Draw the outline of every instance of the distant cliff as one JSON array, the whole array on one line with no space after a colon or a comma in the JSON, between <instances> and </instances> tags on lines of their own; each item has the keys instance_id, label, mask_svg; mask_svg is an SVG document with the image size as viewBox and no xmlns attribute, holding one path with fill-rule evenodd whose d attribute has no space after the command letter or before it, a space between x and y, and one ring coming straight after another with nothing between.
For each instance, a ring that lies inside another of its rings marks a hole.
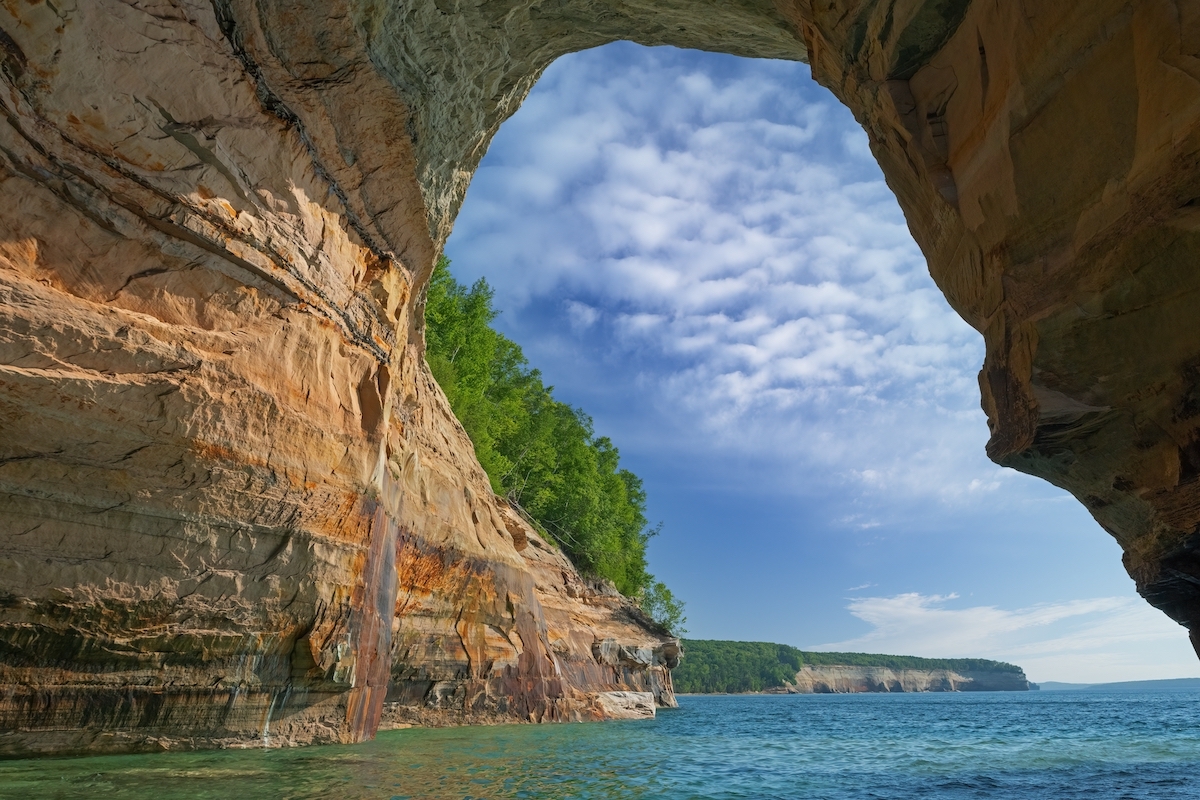
<instances>
[{"instance_id":1,"label":"distant cliff","mask_svg":"<svg viewBox=\"0 0 1200 800\"><path fill-rule=\"evenodd\" d=\"M766 691L777 693L819 693L997 691L1029 691L1030 685L1023 671L970 670L958 671L947 669L909 669L895 670L885 667L867 667L847 665L804 666L797 673L794 681Z\"/></svg>"},{"instance_id":2,"label":"distant cliff","mask_svg":"<svg viewBox=\"0 0 1200 800\"><path fill-rule=\"evenodd\" d=\"M704 640L685 640L684 659L672 676L676 691L683 693L734 693L747 692L792 693L923 692L938 691L1028 691L1030 685L1022 669L1017 665L983 659L934 659L880 654L807 652L785 645L771 643Z\"/></svg>"}]
</instances>

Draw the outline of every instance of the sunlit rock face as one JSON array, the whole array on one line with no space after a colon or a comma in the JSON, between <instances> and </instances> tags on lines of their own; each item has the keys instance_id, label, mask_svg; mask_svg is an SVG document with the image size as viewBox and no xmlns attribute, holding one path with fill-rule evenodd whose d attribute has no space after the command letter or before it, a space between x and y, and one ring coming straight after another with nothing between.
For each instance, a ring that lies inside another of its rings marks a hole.
<instances>
[{"instance_id":1,"label":"sunlit rock face","mask_svg":"<svg viewBox=\"0 0 1200 800\"><path fill-rule=\"evenodd\" d=\"M422 290L488 139L556 56L616 39L811 61L814 75L857 114L947 299L987 340L981 390L992 427L991 457L1072 490L1122 544L1142 594L1184 624L1200 627L1200 539L1200 329L1193 321L1196 292L1200 3L738 0L417 0L413 2L20 0L0 11L0 525L0 754L358 740L391 723L599 718L643 706L646 691L668 706L677 645L621 599L582 581L562 557L497 500L422 359Z\"/></svg>"},{"instance_id":2,"label":"sunlit rock face","mask_svg":"<svg viewBox=\"0 0 1200 800\"><path fill-rule=\"evenodd\" d=\"M793 683L780 690L771 690L780 693L881 693L1007 691L1028 691L1031 687L1023 672L1004 672L936 669L932 670L908 669L892 669L884 667L842 666L816 666L804 665L796 675Z\"/></svg>"},{"instance_id":3,"label":"sunlit rock face","mask_svg":"<svg viewBox=\"0 0 1200 800\"><path fill-rule=\"evenodd\" d=\"M493 497L470 445L422 361L420 291L440 243L431 233L402 96L374 70L350 21L325 18L329 6L234 9L205 2L132 4L100 1L80 5L18 2L0 11L4 120L0 129L0 754L360 740L386 720L587 719L606 717L603 692L653 692L661 705L673 704L668 668L678 659L677 645L622 599L581 581L569 563ZM592 652L604 640L650 655L639 663L605 662Z\"/></svg>"}]
</instances>

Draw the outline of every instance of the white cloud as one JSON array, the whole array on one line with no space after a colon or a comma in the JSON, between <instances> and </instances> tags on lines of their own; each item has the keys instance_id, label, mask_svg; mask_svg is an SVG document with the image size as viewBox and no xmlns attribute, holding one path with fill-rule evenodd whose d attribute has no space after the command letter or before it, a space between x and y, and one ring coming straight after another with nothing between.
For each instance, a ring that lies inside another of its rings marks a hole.
<instances>
[{"instance_id":1,"label":"white cloud","mask_svg":"<svg viewBox=\"0 0 1200 800\"><path fill-rule=\"evenodd\" d=\"M873 626L869 632L853 639L816 646L815 650L917 654L928 657L981 657L1002 660L1022 665L1030 679L1088 683L1180 677L1200 675L1200 666L1188 641L1187 631L1137 597L1105 597L1037 605L1010 611L993 606L951 607L958 594L932 595L910 593L887 597L864 597L851 600L847 607L853 615Z\"/></svg>"},{"instance_id":2,"label":"white cloud","mask_svg":"<svg viewBox=\"0 0 1200 800\"><path fill-rule=\"evenodd\" d=\"M626 44L619 57L609 48L569 56L552 65L524 108L505 126L475 181L451 246L452 256L486 267L502 308L519 309L538 297L566 298L564 327L577 336L599 336L607 318L612 335L600 340L608 358L657 360L641 386L661 411L708 449L727 449L785 462L784 483L805 472L879 498L928 496L951 504L973 500L1005 479L981 454L987 434L973 377L983 357L979 336L955 316L931 281L895 201L869 155L865 135L832 98L810 83L804 64L760 63L751 71L704 72L665 49L637 50ZM511 235L518 215L523 236Z\"/></svg>"},{"instance_id":3,"label":"white cloud","mask_svg":"<svg viewBox=\"0 0 1200 800\"><path fill-rule=\"evenodd\" d=\"M600 317L600 310L583 303L571 300L565 303L567 313L572 329L576 331L586 330L594 325Z\"/></svg>"}]
</instances>

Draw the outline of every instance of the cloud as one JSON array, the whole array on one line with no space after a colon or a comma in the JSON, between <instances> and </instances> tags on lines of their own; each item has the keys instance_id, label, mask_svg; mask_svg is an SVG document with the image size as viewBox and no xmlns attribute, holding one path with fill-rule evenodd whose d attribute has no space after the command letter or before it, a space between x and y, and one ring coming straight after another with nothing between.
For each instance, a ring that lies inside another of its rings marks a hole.
<instances>
[{"instance_id":1,"label":"cloud","mask_svg":"<svg viewBox=\"0 0 1200 800\"><path fill-rule=\"evenodd\" d=\"M836 525L843 527L851 528L862 531L880 527L882 523L873 518L865 518L859 514L851 514L842 517L834 521Z\"/></svg>"},{"instance_id":2,"label":"cloud","mask_svg":"<svg viewBox=\"0 0 1200 800\"><path fill-rule=\"evenodd\" d=\"M581 357L616 363L642 362L638 385L661 414L707 449L737 451L789 464L780 474L782 484L811 479L877 498L928 496L949 504L974 501L1006 479L981 453L988 432L978 403L975 375L983 355L981 339L951 311L932 282L893 197L870 156L865 134L831 96L811 82L805 64L759 62L620 44L566 57L551 66L523 109L503 127L471 188L450 249L453 259L478 265L496 287L499 306L519 312L542 298L555 298L561 321L543 320L537 336L550 348L545 328L573 337Z\"/></svg>"},{"instance_id":3,"label":"cloud","mask_svg":"<svg viewBox=\"0 0 1200 800\"><path fill-rule=\"evenodd\" d=\"M586 330L594 325L600 317L600 311L592 306L569 299L565 304L568 318L572 329L576 331Z\"/></svg>"},{"instance_id":4,"label":"cloud","mask_svg":"<svg viewBox=\"0 0 1200 800\"><path fill-rule=\"evenodd\" d=\"M816 650L917 654L928 657L985 657L1021 664L1031 679L1089 683L1200 675L1200 667L1189 643L1186 630L1137 597L1105 597L1044 604L1011 610L990 606L951 607L958 594L936 595L908 593L887 597L862 597L851 600L847 607L853 615L871 626L871 631L853 639L812 647Z\"/></svg>"}]
</instances>

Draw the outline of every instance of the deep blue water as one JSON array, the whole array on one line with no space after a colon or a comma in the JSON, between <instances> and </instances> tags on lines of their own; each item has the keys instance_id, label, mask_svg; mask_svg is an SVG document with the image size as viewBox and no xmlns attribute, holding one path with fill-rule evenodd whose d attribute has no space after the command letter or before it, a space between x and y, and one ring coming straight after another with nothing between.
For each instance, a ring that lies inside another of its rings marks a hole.
<instances>
[{"instance_id":1,"label":"deep blue water","mask_svg":"<svg viewBox=\"0 0 1200 800\"><path fill-rule=\"evenodd\" d=\"M969 694L682 697L680 710L660 712L657 721L394 731L358 746L97 757L0 762L0 798L129 798L139 800L275 798L464 800L468 798L820 798L824 800L929 798L1148 799L1200 798L1200 693L1109 694L1069 692Z\"/></svg>"}]
</instances>

